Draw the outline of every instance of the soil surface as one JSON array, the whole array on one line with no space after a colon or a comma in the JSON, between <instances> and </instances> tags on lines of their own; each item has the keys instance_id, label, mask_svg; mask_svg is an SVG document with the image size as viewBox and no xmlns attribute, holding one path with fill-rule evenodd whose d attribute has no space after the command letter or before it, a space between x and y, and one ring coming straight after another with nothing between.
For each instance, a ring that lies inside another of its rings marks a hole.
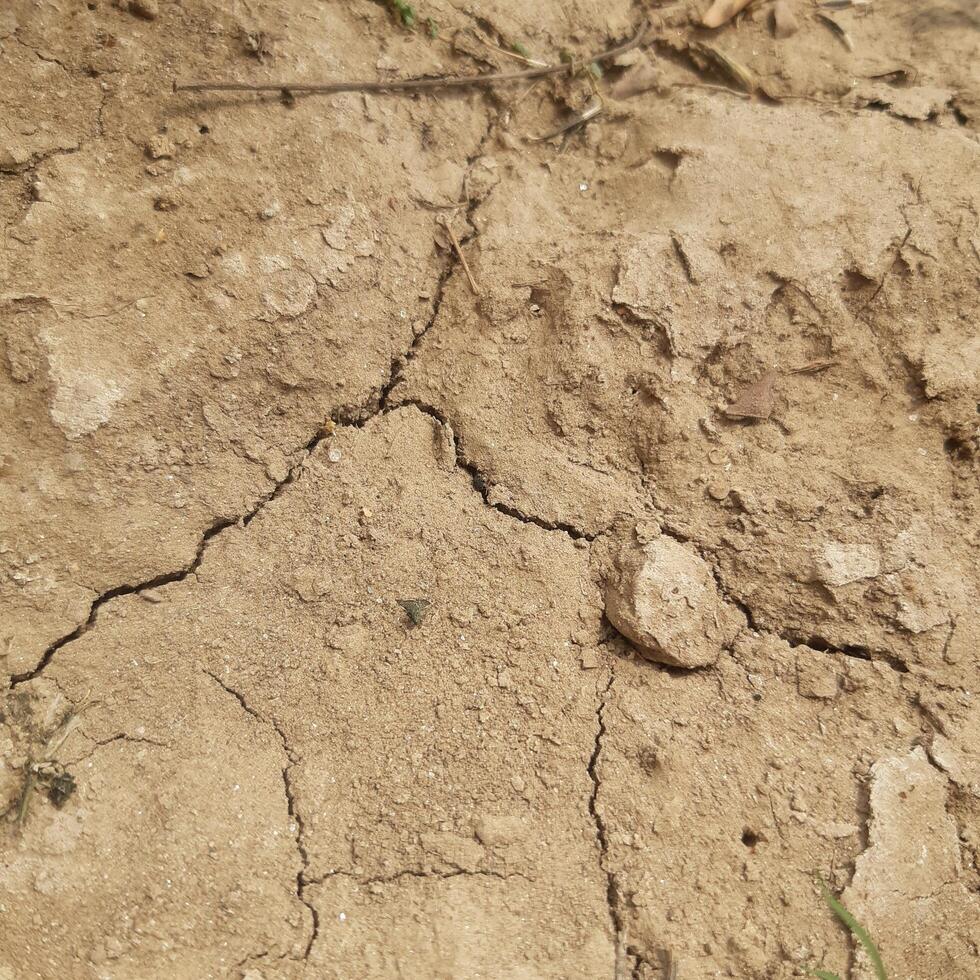
<instances>
[{"instance_id":1,"label":"soil surface","mask_svg":"<svg viewBox=\"0 0 980 980\"><path fill-rule=\"evenodd\" d=\"M417 0L413 31L389 3L245 0L6 0L0 25L0 978L662 978L874 977L867 956L822 900L820 877L872 934L893 980L980 976L980 456L980 16L972 0L883 0L829 12L802 0L759 1L717 31L697 26L707 6L602 0ZM305 95L173 92L174 81L379 79L518 70L571 58L572 72L480 89ZM648 17L643 43L590 71L589 58L634 36Z\"/></svg>"}]
</instances>

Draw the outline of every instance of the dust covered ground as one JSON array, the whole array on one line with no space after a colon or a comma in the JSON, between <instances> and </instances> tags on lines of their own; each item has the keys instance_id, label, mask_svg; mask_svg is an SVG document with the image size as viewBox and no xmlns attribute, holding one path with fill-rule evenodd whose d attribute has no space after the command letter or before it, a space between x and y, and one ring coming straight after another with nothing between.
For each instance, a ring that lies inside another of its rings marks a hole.
<instances>
[{"instance_id":1,"label":"dust covered ground","mask_svg":"<svg viewBox=\"0 0 980 980\"><path fill-rule=\"evenodd\" d=\"M801 0L757 4L717 32L694 26L706 7L611 0L417 0L415 30L371 0L6 0L0 21L0 978L660 978L873 976L868 960L822 902L820 875L876 938L892 980L980 976L980 627L978 419L980 408L980 16L971 0L883 1L830 13L843 36ZM312 81L523 70L531 60L582 59L633 37L647 16L643 43L591 72L454 92L298 96L173 92L174 80ZM544 138L602 105L589 124Z\"/></svg>"}]
</instances>

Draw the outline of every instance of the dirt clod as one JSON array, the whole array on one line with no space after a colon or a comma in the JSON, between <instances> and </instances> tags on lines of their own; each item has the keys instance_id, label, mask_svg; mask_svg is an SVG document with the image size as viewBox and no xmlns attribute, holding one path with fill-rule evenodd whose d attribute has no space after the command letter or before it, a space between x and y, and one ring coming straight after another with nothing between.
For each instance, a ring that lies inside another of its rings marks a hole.
<instances>
[{"instance_id":1,"label":"dirt clod","mask_svg":"<svg viewBox=\"0 0 980 980\"><path fill-rule=\"evenodd\" d=\"M663 534L642 546L626 537L615 554L605 586L605 613L612 625L650 659L677 667L696 668L711 664L732 641L739 628L739 615L722 598L707 563L689 546Z\"/></svg>"},{"instance_id":2,"label":"dirt clod","mask_svg":"<svg viewBox=\"0 0 980 980\"><path fill-rule=\"evenodd\" d=\"M964 945L975 944L980 935L980 902L960 882L962 867L956 825L947 809L949 786L946 776L931 765L923 748L916 748L906 755L883 759L873 766L870 797L871 817L868 848L857 859L853 881L843 896L846 903L873 934L892 976L966 976L976 964L975 956L964 952ZM870 976L863 953L858 954L859 976Z\"/></svg>"}]
</instances>

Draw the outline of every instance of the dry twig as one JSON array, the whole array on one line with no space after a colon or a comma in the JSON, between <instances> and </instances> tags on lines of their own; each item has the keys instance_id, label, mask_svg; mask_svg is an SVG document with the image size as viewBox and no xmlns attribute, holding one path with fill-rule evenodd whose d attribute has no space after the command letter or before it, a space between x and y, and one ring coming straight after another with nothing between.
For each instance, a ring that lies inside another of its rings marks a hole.
<instances>
[{"instance_id":1,"label":"dry twig","mask_svg":"<svg viewBox=\"0 0 980 980\"><path fill-rule=\"evenodd\" d=\"M488 87L500 84L561 74L575 74L583 65L610 59L633 49L643 43L650 25L645 19L636 34L627 41L577 62L564 63L520 71L379 81L375 80L352 80L321 83L281 82L250 83L229 81L208 81L174 82L174 92L235 91L258 93L265 92L280 92L318 94L349 92L390 92L458 89L474 87Z\"/></svg>"},{"instance_id":2,"label":"dry twig","mask_svg":"<svg viewBox=\"0 0 980 980\"><path fill-rule=\"evenodd\" d=\"M479 295L479 290L457 238L451 227L449 220L443 219L441 222L462 265L472 291L474 295Z\"/></svg>"}]
</instances>

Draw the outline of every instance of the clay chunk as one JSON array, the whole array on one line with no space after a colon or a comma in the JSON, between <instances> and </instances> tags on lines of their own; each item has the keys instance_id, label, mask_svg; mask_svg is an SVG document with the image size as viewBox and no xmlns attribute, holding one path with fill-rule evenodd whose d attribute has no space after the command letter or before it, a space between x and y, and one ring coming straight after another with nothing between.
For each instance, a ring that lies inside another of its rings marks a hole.
<instances>
[{"instance_id":1,"label":"clay chunk","mask_svg":"<svg viewBox=\"0 0 980 980\"><path fill-rule=\"evenodd\" d=\"M722 649L732 643L740 625L738 614L720 595L708 564L689 546L663 535L645 544L625 543L613 559L613 565L605 586L605 613L613 626L651 660L679 667L694 668L710 665L717 659Z\"/></svg>"}]
</instances>

